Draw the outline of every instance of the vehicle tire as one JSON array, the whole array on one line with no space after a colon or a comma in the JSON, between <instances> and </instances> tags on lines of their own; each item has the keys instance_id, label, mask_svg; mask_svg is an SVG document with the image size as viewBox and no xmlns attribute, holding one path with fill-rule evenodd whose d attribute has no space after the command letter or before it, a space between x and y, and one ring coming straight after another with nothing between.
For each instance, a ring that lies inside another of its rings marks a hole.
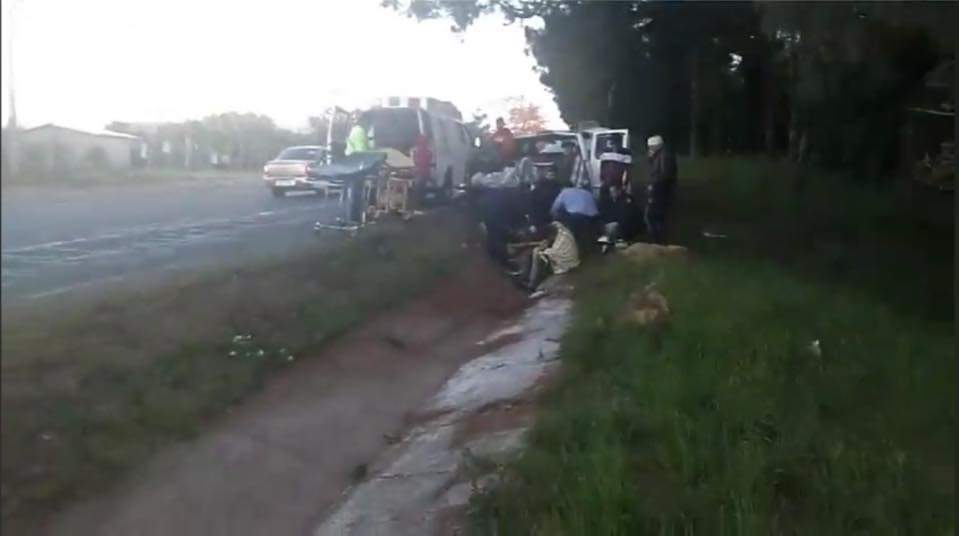
<instances>
[{"instance_id":1,"label":"vehicle tire","mask_svg":"<svg viewBox=\"0 0 959 536\"><path fill-rule=\"evenodd\" d=\"M283 188L273 187L271 188L272 194L275 198L282 198L286 196L286 194L287 190Z\"/></svg>"}]
</instances>

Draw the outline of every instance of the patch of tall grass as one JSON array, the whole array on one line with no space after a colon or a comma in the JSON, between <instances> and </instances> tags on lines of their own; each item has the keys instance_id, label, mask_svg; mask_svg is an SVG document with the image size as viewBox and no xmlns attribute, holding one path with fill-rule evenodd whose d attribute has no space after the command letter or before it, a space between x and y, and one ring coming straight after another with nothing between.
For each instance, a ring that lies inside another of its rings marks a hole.
<instances>
[{"instance_id":1,"label":"patch of tall grass","mask_svg":"<svg viewBox=\"0 0 959 536\"><path fill-rule=\"evenodd\" d=\"M681 164L679 197L672 228L672 240L692 248L689 261L664 261L640 267L620 258L587 267L578 276L574 320L562 342L563 374L546 396L528 449L504 469L500 485L472 501L477 533L562 535L707 534L946 534L954 531L955 366L951 213L935 221L928 210L945 210L936 198L918 212L924 200L848 182L837 176L813 175L797 190L792 167L772 161L733 159ZM623 320L630 294L653 281L671 304L672 317L666 328L641 328ZM704 228L727 238L705 238Z\"/></svg>"}]
</instances>

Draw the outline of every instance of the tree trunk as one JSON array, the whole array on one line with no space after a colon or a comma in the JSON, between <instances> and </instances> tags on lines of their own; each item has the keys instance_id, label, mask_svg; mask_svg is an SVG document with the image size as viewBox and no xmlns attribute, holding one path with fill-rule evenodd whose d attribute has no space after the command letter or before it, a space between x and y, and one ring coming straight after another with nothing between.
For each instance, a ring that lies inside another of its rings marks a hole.
<instances>
[{"instance_id":1,"label":"tree trunk","mask_svg":"<svg viewBox=\"0 0 959 536\"><path fill-rule=\"evenodd\" d=\"M690 53L690 134L689 151L690 157L695 158L700 156L699 138L700 134L700 100L701 84L699 62L699 52L697 48L693 48Z\"/></svg>"},{"instance_id":2,"label":"tree trunk","mask_svg":"<svg viewBox=\"0 0 959 536\"><path fill-rule=\"evenodd\" d=\"M761 72L762 80L762 96L763 100L762 107L762 121L764 149L767 156L773 156L776 150L775 143L775 120L776 96L773 63L773 59L767 56L763 58L763 64Z\"/></svg>"},{"instance_id":3,"label":"tree trunk","mask_svg":"<svg viewBox=\"0 0 959 536\"><path fill-rule=\"evenodd\" d=\"M614 114L615 96L616 86L615 82L611 82L607 94L607 113L606 124L611 127L614 125Z\"/></svg>"},{"instance_id":4,"label":"tree trunk","mask_svg":"<svg viewBox=\"0 0 959 536\"><path fill-rule=\"evenodd\" d=\"M808 155L808 147L809 139L808 141L809 134L808 129L803 128L799 141L797 157L797 161L802 164L806 163Z\"/></svg>"},{"instance_id":5,"label":"tree trunk","mask_svg":"<svg viewBox=\"0 0 959 536\"><path fill-rule=\"evenodd\" d=\"M788 151L789 159L793 161L799 161L800 121L799 122L800 111L798 89L799 82L798 77L798 57L796 51L794 50L789 53L789 67L791 92L789 98L790 113L788 135Z\"/></svg>"},{"instance_id":6,"label":"tree trunk","mask_svg":"<svg viewBox=\"0 0 959 536\"><path fill-rule=\"evenodd\" d=\"M799 136L798 111L795 105L791 103L789 127L788 135L789 157L790 161L797 161L799 152Z\"/></svg>"}]
</instances>

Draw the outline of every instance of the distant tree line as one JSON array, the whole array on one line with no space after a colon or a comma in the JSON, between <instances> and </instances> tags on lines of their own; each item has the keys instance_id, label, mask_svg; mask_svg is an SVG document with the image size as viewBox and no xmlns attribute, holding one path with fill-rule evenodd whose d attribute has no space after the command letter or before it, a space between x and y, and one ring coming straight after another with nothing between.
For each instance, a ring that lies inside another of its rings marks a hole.
<instances>
[{"instance_id":1,"label":"distant tree line","mask_svg":"<svg viewBox=\"0 0 959 536\"><path fill-rule=\"evenodd\" d=\"M385 0L382 4L421 19L444 17L453 20L455 29L464 30L481 14L498 11L512 21L539 17L543 23L526 30L528 48L536 60L541 81L553 91L564 120L571 125L587 119L630 128L640 136L663 133L678 151L692 155L759 152L877 175L895 166L908 104L932 69L955 56L958 34L955 2L676 2L658 1L626 2L522 0Z\"/></svg>"},{"instance_id":2,"label":"distant tree line","mask_svg":"<svg viewBox=\"0 0 959 536\"><path fill-rule=\"evenodd\" d=\"M258 167L278 154L283 148L293 145L317 143L315 133L299 133L277 127L273 120L267 116L249 113L228 112L209 116L197 120L153 124L113 122L106 126L108 130L136 135L143 139L147 149L143 165L158 168L178 168L193 169L213 167L218 168L249 169Z\"/></svg>"}]
</instances>

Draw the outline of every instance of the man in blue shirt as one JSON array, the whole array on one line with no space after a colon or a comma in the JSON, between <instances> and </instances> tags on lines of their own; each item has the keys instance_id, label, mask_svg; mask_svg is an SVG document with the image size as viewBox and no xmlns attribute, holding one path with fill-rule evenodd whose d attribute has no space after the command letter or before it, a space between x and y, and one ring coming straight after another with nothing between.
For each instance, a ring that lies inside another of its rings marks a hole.
<instances>
[{"instance_id":1,"label":"man in blue shirt","mask_svg":"<svg viewBox=\"0 0 959 536\"><path fill-rule=\"evenodd\" d=\"M555 220L562 223L573 232L580 250L585 253L595 248L596 241L600 233L601 222L596 201L588 185L581 187L567 187L562 190L553 202L550 213Z\"/></svg>"},{"instance_id":2,"label":"man in blue shirt","mask_svg":"<svg viewBox=\"0 0 959 536\"><path fill-rule=\"evenodd\" d=\"M565 215L572 215L590 218L598 216L599 212L595 199L588 188L574 187L564 187L554 201L550 210L550 212L553 218L559 220Z\"/></svg>"}]
</instances>

